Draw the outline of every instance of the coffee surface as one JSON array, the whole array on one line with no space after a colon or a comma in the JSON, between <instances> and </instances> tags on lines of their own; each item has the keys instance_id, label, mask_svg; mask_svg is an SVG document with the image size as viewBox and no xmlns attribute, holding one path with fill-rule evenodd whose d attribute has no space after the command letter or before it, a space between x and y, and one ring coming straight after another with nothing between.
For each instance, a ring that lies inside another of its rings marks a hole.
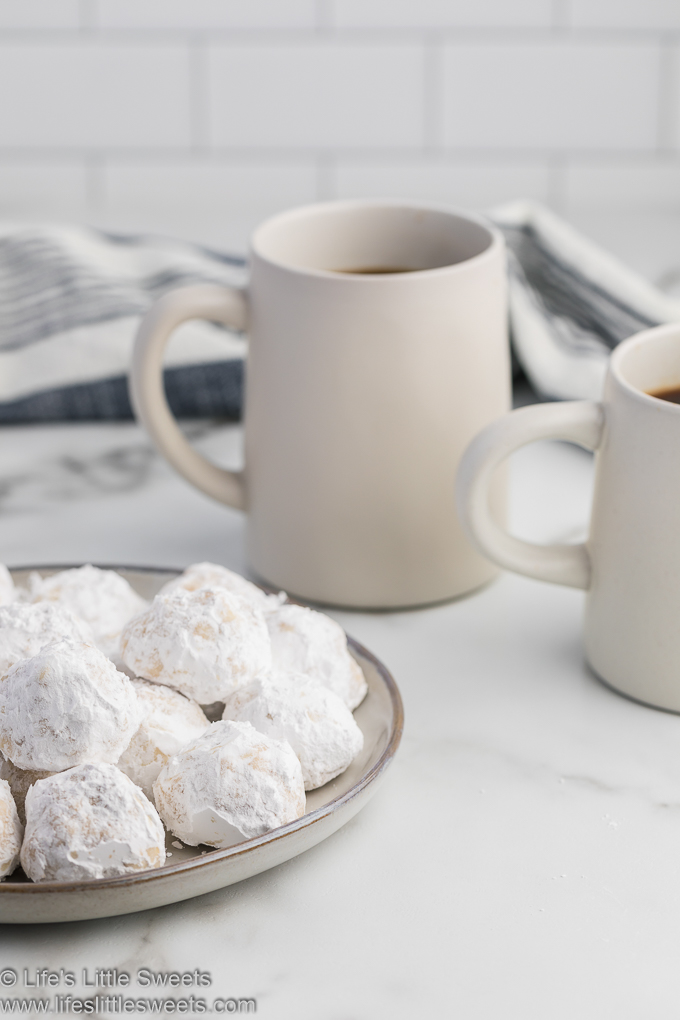
<instances>
[{"instance_id":1,"label":"coffee surface","mask_svg":"<svg viewBox=\"0 0 680 1020\"><path fill-rule=\"evenodd\" d=\"M667 401L680 404L680 387L671 387L673 388L649 391L649 394L659 399L667 400Z\"/></svg>"},{"instance_id":2,"label":"coffee surface","mask_svg":"<svg viewBox=\"0 0 680 1020\"><path fill-rule=\"evenodd\" d=\"M386 266L350 268L339 269L333 270L336 272L355 275L381 275L407 273L419 271L413 268Z\"/></svg>"}]
</instances>

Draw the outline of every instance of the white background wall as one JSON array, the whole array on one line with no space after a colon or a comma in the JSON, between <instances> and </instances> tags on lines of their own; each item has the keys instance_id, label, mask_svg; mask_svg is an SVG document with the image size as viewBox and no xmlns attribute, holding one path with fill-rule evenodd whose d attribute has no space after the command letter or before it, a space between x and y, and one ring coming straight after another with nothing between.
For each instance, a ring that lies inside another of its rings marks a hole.
<instances>
[{"instance_id":1,"label":"white background wall","mask_svg":"<svg viewBox=\"0 0 680 1020\"><path fill-rule=\"evenodd\" d=\"M481 208L519 196L541 199L577 222L586 210L672 214L680 212L680 0L0 0L0 218L80 220L126 229L153 229L177 232L227 246L242 247L254 223L280 208L327 197L395 196Z\"/></svg>"}]
</instances>

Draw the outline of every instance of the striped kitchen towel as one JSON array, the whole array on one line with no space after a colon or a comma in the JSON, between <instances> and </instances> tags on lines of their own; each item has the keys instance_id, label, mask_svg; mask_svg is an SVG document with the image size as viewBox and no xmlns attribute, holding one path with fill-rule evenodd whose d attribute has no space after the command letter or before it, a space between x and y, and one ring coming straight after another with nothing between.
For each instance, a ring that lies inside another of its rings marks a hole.
<instances>
[{"instance_id":1,"label":"striped kitchen towel","mask_svg":"<svg viewBox=\"0 0 680 1020\"><path fill-rule=\"evenodd\" d=\"M0 423L58 420L130 419L133 415L126 385L135 333L141 317L160 295L179 286L203 282L243 285L247 277L246 259L189 243L152 236L116 235L86 228L41 226L0 228ZM240 417L245 339L209 322L190 322L179 328L166 354L165 384L170 406L179 417Z\"/></svg>"},{"instance_id":2,"label":"striped kitchen towel","mask_svg":"<svg viewBox=\"0 0 680 1020\"><path fill-rule=\"evenodd\" d=\"M117 419L132 418L126 379L135 333L141 317L160 294L182 285L207 282L243 285L247 278L246 259L190 243L153 236L123 236L80 227L0 226L0 424L33 421ZM538 395L547 399L598 398L610 350L625 337L654 324L680 319L680 300L664 294L544 208L524 201L493 209L490 214L508 241L511 332L515 356ZM181 327L167 348L165 383L170 404L177 417L240 417L246 339L210 322L192 322Z\"/></svg>"},{"instance_id":3,"label":"striped kitchen towel","mask_svg":"<svg viewBox=\"0 0 680 1020\"><path fill-rule=\"evenodd\" d=\"M513 352L535 392L544 399L600 399L609 354L618 343L637 332L665 322L680 320L680 300L661 291L544 207L530 202L515 202L492 209L488 215L504 233L508 247L510 322Z\"/></svg>"}]
</instances>

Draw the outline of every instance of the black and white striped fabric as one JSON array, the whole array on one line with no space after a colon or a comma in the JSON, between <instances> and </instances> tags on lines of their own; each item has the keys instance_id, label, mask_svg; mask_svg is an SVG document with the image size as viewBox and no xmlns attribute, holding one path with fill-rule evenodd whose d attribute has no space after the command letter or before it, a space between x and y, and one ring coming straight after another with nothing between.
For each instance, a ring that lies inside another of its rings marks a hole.
<instances>
[{"instance_id":1,"label":"black and white striped fabric","mask_svg":"<svg viewBox=\"0 0 680 1020\"><path fill-rule=\"evenodd\" d=\"M141 316L160 295L181 285L210 282L243 285L247 278L246 259L189 243L151 236L121 236L85 228L27 227L0 227L0 423L65 420L112 420L132 418L126 379L134 337ZM553 399L596 398L600 393L608 355L617 343L635 332L661 322L680 319L680 301L663 294L547 210L531 203L518 202L492 210L490 216L505 233L509 250L511 332L516 357L538 395ZM165 381L170 406L179 418L240 417L246 340L213 323L197 322L183 325L169 345Z\"/></svg>"},{"instance_id":2,"label":"black and white striped fabric","mask_svg":"<svg viewBox=\"0 0 680 1020\"><path fill-rule=\"evenodd\" d=\"M82 228L16 227L0 230L0 423L57 420L129 419L133 416L126 383L135 333L142 315L160 295L179 286L197 283L244 284L248 275L245 259L183 242L148 236L120 236ZM170 405L178 417L240 417L245 340L213 323L193 322L181 327L169 345L165 382Z\"/></svg>"},{"instance_id":3,"label":"black and white striped fabric","mask_svg":"<svg viewBox=\"0 0 680 1020\"><path fill-rule=\"evenodd\" d=\"M637 332L665 322L680 320L680 300L663 293L544 207L530 202L516 202L496 208L488 215L504 233L508 247L511 334L514 353L537 395L549 399L599 399L610 353L618 343Z\"/></svg>"}]
</instances>

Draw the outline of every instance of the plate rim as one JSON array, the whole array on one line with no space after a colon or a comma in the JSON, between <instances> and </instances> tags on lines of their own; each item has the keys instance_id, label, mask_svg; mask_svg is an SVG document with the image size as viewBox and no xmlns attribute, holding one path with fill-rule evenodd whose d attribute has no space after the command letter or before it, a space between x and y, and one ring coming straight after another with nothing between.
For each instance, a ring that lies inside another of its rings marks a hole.
<instances>
[{"instance_id":1,"label":"plate rim","mask_svg":"<svg viewBox=\"0 0 680 1020\"><path fill-rule=\"evenodd\" d=\"M270 845L296 832L314 825L331 816L358 796L381 776L394 758L403 734L404 717L403 702L397 685L390 672L377 656L345 632L350 649L373 665L386 687L392 709L392 725L385 748L373 766L359 778L351 788L320 807L281 827L226 848L213 850L187 860L110 878L60 882L12 882L11 878L0 882L0 896L11 894L27 895L80 893L90 890L99 891L155 882L237 858L266 844ZM181 574L185 568L95 563L99 569L161 574ZM49 570L58 571L77 568L83 564L45 564L9 567L10 573ZM263 585L252 582L264 590L273 591Z\"/></svg>"}]
</instances>

